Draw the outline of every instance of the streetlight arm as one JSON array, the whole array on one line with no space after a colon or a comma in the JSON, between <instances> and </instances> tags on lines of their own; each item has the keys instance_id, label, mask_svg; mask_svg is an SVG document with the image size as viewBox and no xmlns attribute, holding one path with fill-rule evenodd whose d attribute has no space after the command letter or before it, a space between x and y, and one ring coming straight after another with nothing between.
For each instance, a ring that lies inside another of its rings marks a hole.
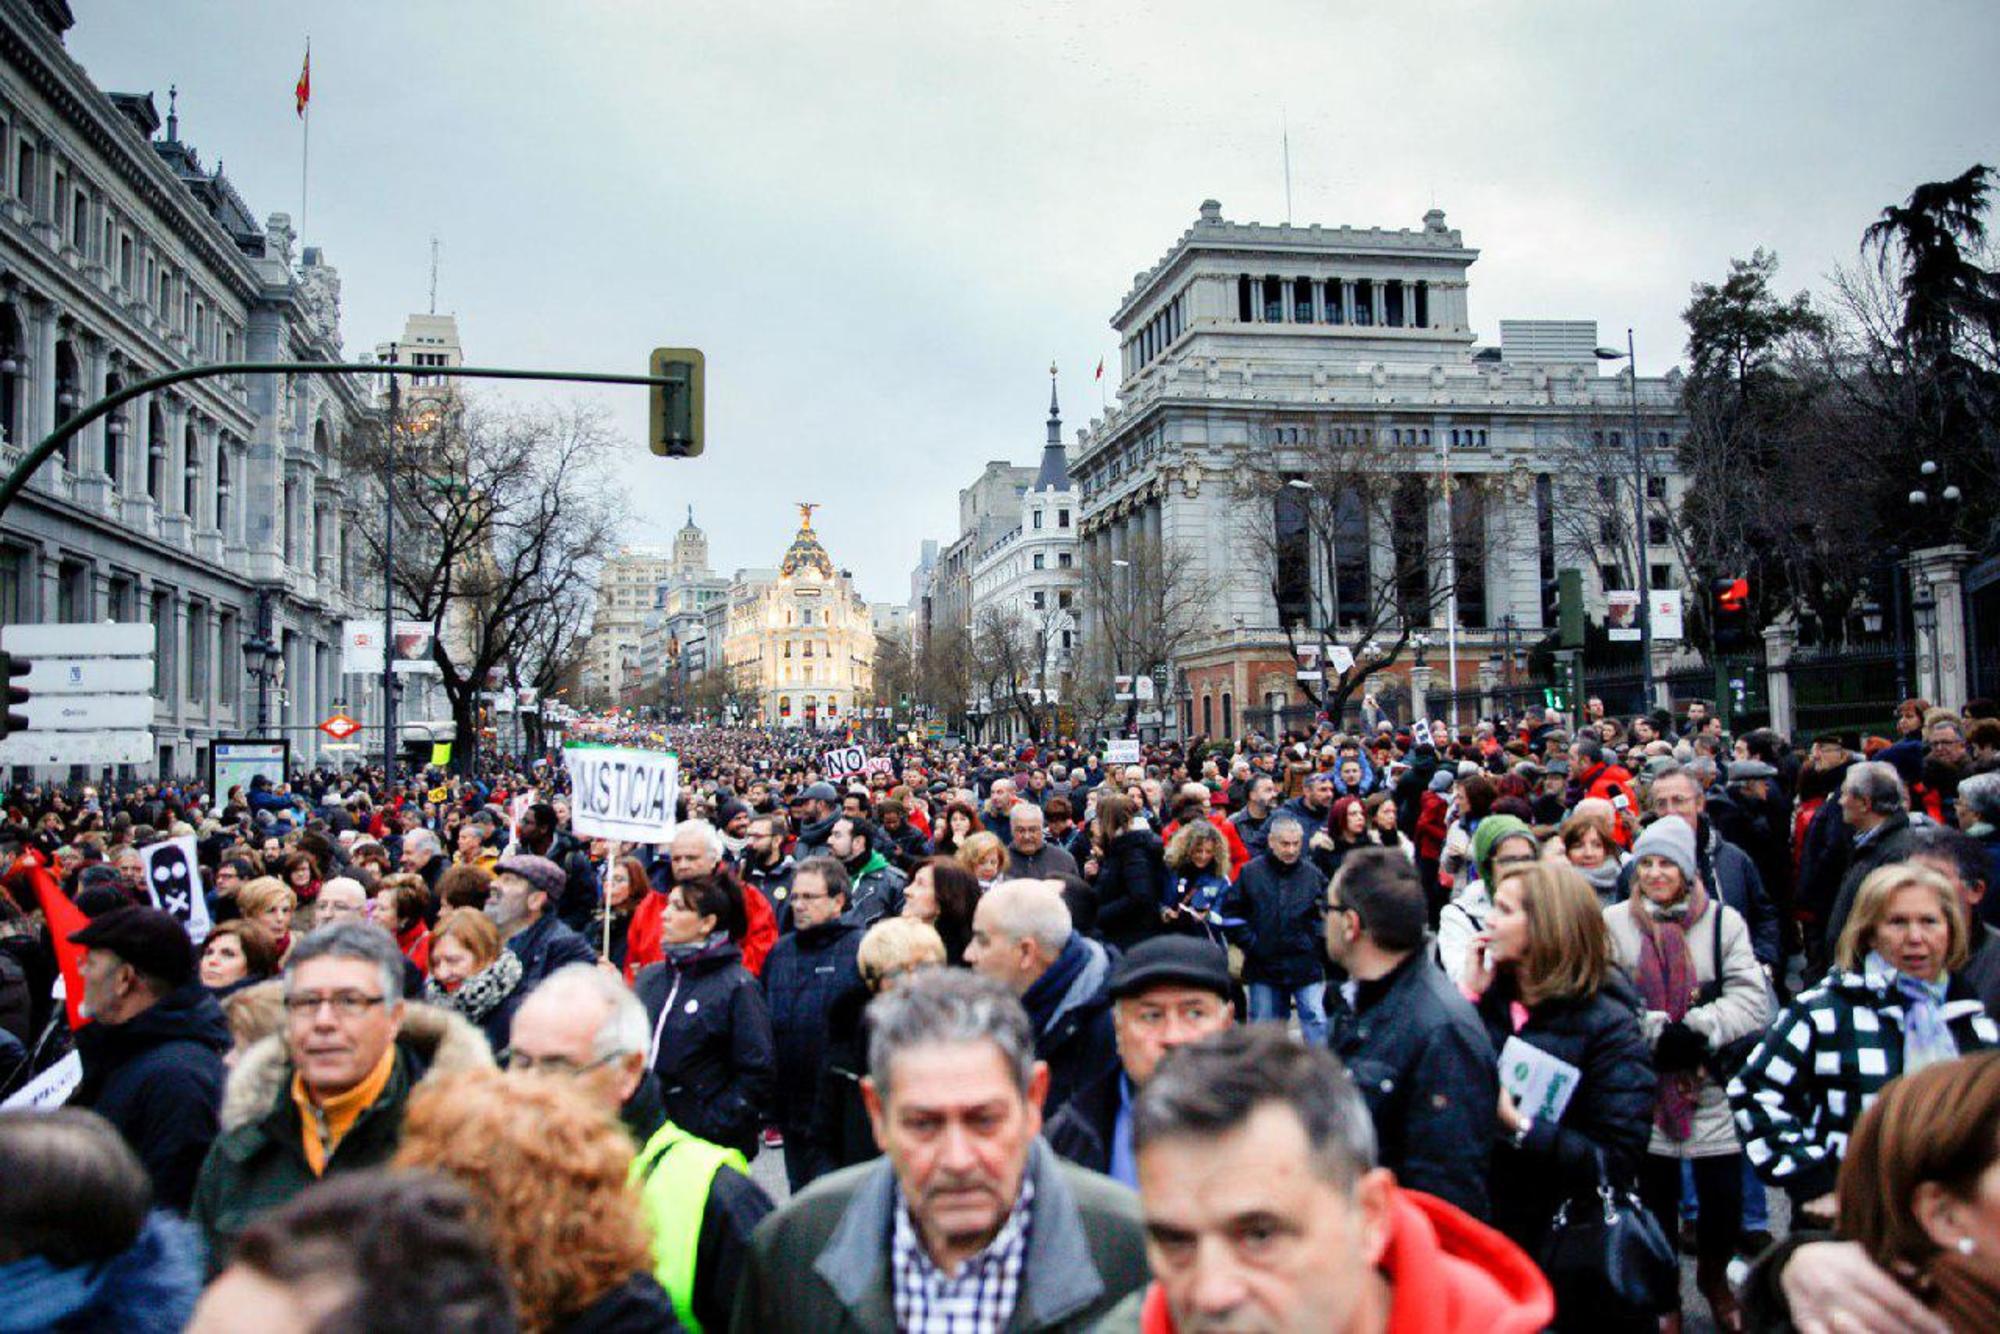
<instances>
[{"instance_id":1,"label":"streetlight arm","mask_svg":"<svg viewBox=\"0 0 2000 1334\"><path fill-rule=\"evenodd\" d=\"M34 472L86 426L146 394L179 383L228 374L338 375L371 374L638 385L657 387L678 383L661 377L584 372L528 370L508 368L419 366L397 363L296 362L290 363L230 362L179 368L129 384L64 420L19 462L0 487L0 514L4 514L25 487Z\"/></svg>"}]
</instances>

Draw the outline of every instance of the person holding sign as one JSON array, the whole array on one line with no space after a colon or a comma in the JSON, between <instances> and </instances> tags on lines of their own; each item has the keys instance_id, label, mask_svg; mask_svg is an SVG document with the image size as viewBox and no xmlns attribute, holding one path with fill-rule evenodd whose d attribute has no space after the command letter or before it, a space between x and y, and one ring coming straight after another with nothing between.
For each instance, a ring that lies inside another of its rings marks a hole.
<instances>
[{"instance_id":1,"label":"person holding sign","mask_svg":"<svg viewBox=\"0 0 2000 1334\"><path fill-rule=\"evenodd\" d=\"M1725 1090L1727 1072L1718 1055L1731 1043L1763 1030L1773 1016L1771 998L1744 918L1732 907L1709 894L1698 873L1694 831L1685 820L1664 817L1645 829L1632 848L1636 866L1633 897L1609 908L1604 915L1618 962L1635 981L1646 1006L1640 1022L1652 1049L1657 1082L1651 1142L1641 1170L1642 1197L1670 1236L1679 1229L1683 1162L1691 1162L1700 1209L1697 1230L1697 1283L1720 1328L1740 1328L1740 1316L1726 1272L1736 1246L1743 1201L1742 1157Z\"/></svg>"},{"instance_id":2,"label":"person holding sign","mask_svg":"<svg viewBox=\"0 0 2000 1334\"><path fill-rule=\"evenodd\" d=\"M1459 985L1478 1010L1500 1059L1497 1134L1489 1187L1494 1226L1535 1255L1559 1206L1576 1197L1595 1198L1601 1164L1612 1183L1631 1187L1646 1149L1657 1087L1638 1020L1639 998L1615 968L1602 908L1589 884L1572 869L1540 863L1503 878L1494 891L1492 912L1467 957ZM1559 1295L1558 1310L1587 1328L1592 1313L1567 1309Z\"/></svg>"}]
</instances>

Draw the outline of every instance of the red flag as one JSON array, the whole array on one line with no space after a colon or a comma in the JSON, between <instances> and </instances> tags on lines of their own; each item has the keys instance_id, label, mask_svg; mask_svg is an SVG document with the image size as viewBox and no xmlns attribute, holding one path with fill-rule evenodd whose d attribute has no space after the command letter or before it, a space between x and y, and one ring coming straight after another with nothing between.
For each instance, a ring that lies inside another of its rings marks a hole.
<instances>
[{"instance_id":1,"label":"red flag","mask_svg":"<svg viewBox=\"0 0 2000 1334\"><path fill-rule=\"evenodd\" d=\"M1100 381L1103 377L1105 366L1104 358L1101 356L1096 369L1095 378Z\"/></svg>"},{"instance_id":2,"label":"red flag","mask_svg":"<svg viewBox=\"0 0 2000 1334\"><path fill-rule=\"evenodd\" d=\"M297 115L302 118L306 111L311 96L310 71L310 53L308 45L301 73L295 86L295 110Z\"/></svg>"},{"instance_id":3,"label":"red flag","mask_svg":"<svg viewBox=\"0 0 2000 1334\"><path fill-rule=\"evenodd\" d=\"M90 920L62 892L54 877L30 854L24 853L6 872L4 878L9 886L18 887L24 882L32 889L45 917L64 984L66 1008L72 1031L87 1022L79 1012L85 990L80 968L85 947L70 942L69 936L87 926Z\"/></svg>"}]
</instances>

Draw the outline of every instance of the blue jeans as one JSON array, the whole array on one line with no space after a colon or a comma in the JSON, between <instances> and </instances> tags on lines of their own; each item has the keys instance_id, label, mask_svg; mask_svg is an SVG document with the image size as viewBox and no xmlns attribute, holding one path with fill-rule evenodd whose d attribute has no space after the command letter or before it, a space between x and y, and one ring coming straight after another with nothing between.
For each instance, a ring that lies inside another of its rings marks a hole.
<instances>
[{"instance_id":1,"label":"blue jeans","mask_svg":"<svg viewBox=\"0 0 2000 1334\"><path fill-rule=\"evenodd\" d=\"M1761 1232L1769 1230L1769 1213L1768 1198L1763 1184L1750 1164L1747 1155L1739 1155L1742 1159L1742 1190L1741 1227L1744 1232ZM1682 1218L1689 1221L1697 1219L1699 1214L1692 1162L1684 1162L1682 1173L1683 1188L1681 1210Z\"/></svg>"},{"instance_id":2,"label":"blue jeans","mask_svg":"<svg viewBox=\"0 0 2000 1334\"><path fill-rule=\"evenodd\" d=\"M1296 1010L1303 1039L1310 1046L1324 1046L1327 1038L1327 1020L1324 1008L1324 980L1289 988L1278 985L1252 982L1247 984L1248 1009L1250 1022L1283 1021Z\"/></svg>"}]
</instances>

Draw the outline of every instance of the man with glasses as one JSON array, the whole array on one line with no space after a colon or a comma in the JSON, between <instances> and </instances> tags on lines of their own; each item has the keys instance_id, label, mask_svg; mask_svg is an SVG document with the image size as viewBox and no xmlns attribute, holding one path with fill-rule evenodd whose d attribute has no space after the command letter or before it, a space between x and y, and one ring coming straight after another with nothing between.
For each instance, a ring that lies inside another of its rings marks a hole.
<instances>
[{"instance_id":1,"label":"man with glasses","mask_svg":"<svg viewBox=\"0 0 2000 1334\"><path fill-rule=\"evenodd\" d=\"M1167 1052L1227 1029L1235 1023L1226 951L1207 939L1178 935L1157 937L1134 946L1114 966L1109 987L1119 1064L1084 1085L1049 1122L1045 1133L1051 1147L1060 1157L1138 1188L1131 1136L1131 1104Z\"/></svg>"},{"instance_id":2,"label":"man with glasses","mask_svg":"<svg viewBox=\"0 0 2000 1334\"><path fill-rule=\"evenodd\" d=\"M637 1149L632 1175L651 1225L654 1275L669 1295L681 1325L690 1331L726 1330L752 1232L774 1206L750 1176L743 1155L690 1134L668 1120L658 1085L645 1060L650 1031L643 1005L631 991L594 966L572 964L553 973L521 1006L510 1027L508 1068L526 1075L570 1079L592 1100L620 1117Z\"/></svg>"},{"instance_id":3,"label":"man with glasses","mask_svg":"<svg viewBox=\"0 0 2000 1334\"><path fill-rule=\"evenodd\" d=\"M1350 853L1327 891L1325 940L1328 957L1345 975L1330 1004L1330 1046L1356 1081L1376 1128L1379 1164L1393 1171L1399 1185L1441 1198L1479 1219L1488 1218L1487 1175L1492 1111L1498 1097L1497 1058L1478 1014L1437 966L1426 946L1426 900L1410 859L1395 849L1369 848Z\"/></svg>"},{"instance_id":4,"label":"man with glasses","mask_svg":"<svg viewBox=\"0 0 2000 1334\"><path fill-rule=\"evenodd\" d=\"M492 1065L491 1055L479 1031L454 1013L423 1007L408 1011L402 995L403 957L392 937L374 925L345 921L315 931L297 943L283 973L285 1028L282 1037L253 1047L233 1071L221 1131L202 1168L189 1217L204 1231L212 1270L221 1268L237 1235L257 1217L287 1202L321 1178L385 1165L398 1147L408 1095L429 1072Z\"/></svg>"},{"instance_id":5,"label":"man with glasses","mask_svg":"<svg viewBox=\"0 0 2000 1334\"><path fill-rule=\"evenodd\" d=\"M827 1045L830 1012L844 995L863 989L857 959L864 928L845 915L850 893L848 873L837 859L813 857L796 868L790 901L795 930L779 939L767 960L762 979L770 1012L775 1054L774 1070L775 1116L782 1138L789 1188L796 1193L831 1167L815 1151L810 1135L822 1063Z\"/></svg>"}]
</instances>

